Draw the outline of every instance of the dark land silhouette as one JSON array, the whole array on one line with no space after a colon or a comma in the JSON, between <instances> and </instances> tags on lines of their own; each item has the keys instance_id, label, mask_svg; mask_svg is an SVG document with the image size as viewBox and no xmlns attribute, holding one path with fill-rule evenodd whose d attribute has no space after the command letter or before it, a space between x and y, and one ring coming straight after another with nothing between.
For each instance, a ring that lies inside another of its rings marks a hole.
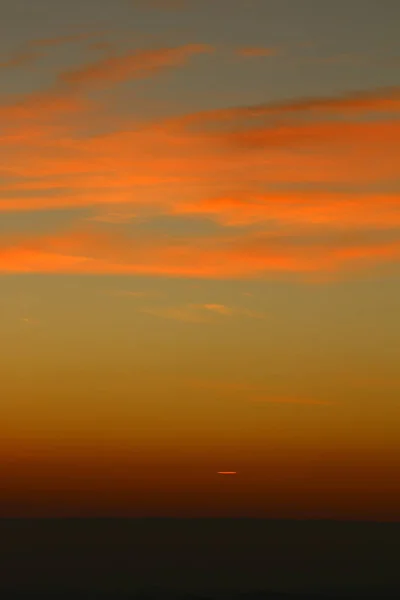
<instances>
[{"instance_id":1,"label":"dark land silhouette","mask_svg":"<svg viewBox=\"0 0 400 600\"><path fill-rule=\"evenodd\" d=\"M257 519L2 519L0 523L0 599L29 597L75 599L140 599L161 600L206 598L248 600L290 600L344 598L400 598L400 523L376 523L321 521L277 521Z\"/></svg>"}]
</instances>

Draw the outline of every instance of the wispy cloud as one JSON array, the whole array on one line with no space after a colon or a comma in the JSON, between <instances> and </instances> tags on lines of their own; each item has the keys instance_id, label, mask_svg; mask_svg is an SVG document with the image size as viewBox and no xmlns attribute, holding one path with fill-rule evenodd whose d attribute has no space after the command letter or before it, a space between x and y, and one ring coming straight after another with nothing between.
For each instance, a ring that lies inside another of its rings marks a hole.
<instances>
[{"instance_id":1,"label":"wispy cloud","mask_svg":"<svg viewBox=\"0 0 400 600\"><path fill-rule=\"evenodd\" d=\"M270 47L249 46L237 48L236 53L240 56L247 58L268 57L272 56L276 56L279 52L277 48Z\"/></svg>"},{"instance_id":2,"label":"wispy cloud","mask_svg":"<svg viewBox=\"0 0 400 600\"><path fill-rule=\"evenodd\" d=\"M117 224L115 225L129 223L137 217L136 213L128 212L106 212L104 213L100 213L96 215L90 217L86 220L101 222L102 223Z\"/></svg>"},{"instance_id":3,"label":"wispy cloud","mask_svg":"<svg viewBox=\"0 0 400 600\"><path fill-rule=\"evenodd\" d=\"M393 111L398 112L400 108L400 88L396 86L390 88L371 90L367 90L330 97L308 97L284 101L232 108L203 111L188 115L181 120L188 125L198 123L221 124L231 121L243 125L240 119L246 118L257 124L257 120L272 115L284 115L288 113L303 115L309 113L319 115L347 115L356 114L361 115L370 112L383 113Z\"/></svg>"},{"instance_id":4,"label":"wispy cloud","mask_svg":"<svg viewBox=\"0 0 400 600\"><path fill-rule=\"evenodd\" d=\"M31 65L41 58L47 55L50 49L67 44L81 42L100 35L97 33L87 32L48 38L44 38L31 40L23 44L22 48L14 52L7 58L0 61L0 68L12 68L23 67Z\"/></svg>"},{"instance_id":5,"label":"wispy cloud","mask_svg":"<svg viewBox=\"0 0 400 600\"><path fill-rule=\"evenodd\" d=\"M104 207L90 218L90 227L84 236L73 231L35 239L3 240L0 261L2 271L129 273L174 277L255 278L278 274L324 275L361 270L400 260L400 207L398 177L400 170L400 94L397 88L330 98L299 99L288 102L196 113L139 125L126 122L123 129L93 136L81 135L78 124L93 113L84 94L53 92L30 95L17 102L0 105L0 117L5 124L1 135L0 160L7 178L0 193L0 210L15 211L68 207ZM106 238L101 223L120 224L166 216L170 219L197 219L217 224L212 234L198 236L170 235L167 228L160 237L148 232L132 240L122 227ZM131 59L124 63L121 71L113 71L108 62L99 61L93 71L83 68L69 73L73 80L90 82L131 76ZM194 46L186 46L171 54L161 52L143 65L144 70L185 60ZM206 314L225 310L216 306L202 311Z\"/></svg>"},{"instance_id":6,"label":"wispy cloud","mask_svg":"<svg viewBox=\"0 0 400 600\"><path fill-rule=\"evenodd\" d=\"M14 68L19 67L23 67L32 64L40 55L39 53L32 50L26 50L24 51L19 51L14 53L6 59L0 60L0 69Z\"/></svg>"},{"instance_id":7,"label":"wispy cloud","mask_svg":"<svg viewBox=\"0 0 400 600\"><path fill-rule=\"evenodd\" d=\"M79 68L63 72L60 76L61 81L70 85L81 87L108 85L129 80L148 77L160 71L170 68L184 65L194 55L212 52L212 47L204 44L189 44L182 46L138 51L118 56L112 56Z\"/></svg>"},{"instance_id":8,"label":"wispy cloud","mask_svg":"<svg viewBox=\"0 0 400 600\"><path fill-rule=\"evenodd\" d=\"M262 313L244 308L234 307L218 304L205 304L198 307L216 314L225 316L229 317L236 316L241 316L250 318L261 319L265 318L265 315Z\"/></svg>"},{"instance_id":9,"label":"wispy cloud","mask_svg":"<svg viewBox=\"0 0 400 600\"><path fill-rule=\"evenodd\" d=\"M241 236L183 239L179 241L165 236L158 238L145 238L132 243L131 238L90 231L78 231L56 236L39 236L26 240L8 238L3 240L0 249L0 272L22 272L135 274L179 277L232 279L237 278L257 278L275 274L295 274L304 276L352 272L372 266L400 260L400 240L388 241L375 241L344 242L340 235L335 242L322 240L298 244L285 239L249 234ZM202 305L201 312L205 314L216 313L216 309L206 308ZM196 306L189 309L198 313L200 309Z\"/></svg>"},{"instance_id":10,"label":"wispy cloud","mask_svg":"<svg viewBox=\"0 0 400 600\"><path fill-rule=\"evenodd\" d=\"M40 323L41 322L37 319L30 317L25 316L20 318L20 322L27 326L31 326L30 327L39 325Z\"/></svg>"},{"instance_id":11,"label":"wispy cloud","mask_svg":"<svg viewBox=\"0 0 400 600\"><path fill-rule=\"evenodd\" d=\"M233 309L224 305L218 304L205 304L200 306L203 308L208 311L213 312L217 314L228 316L231 316L233 313Z\"/></svg>"},{"instance_id":12,"label":"wispy cloud","mask_svg":"<svg viewBox=\"0 0 400 600\"><path fill-rule=\"evenodd\" d=\"M326 226L333 228L347 229L352 228L390 228L400 225L400 205L398 193L326 192L317 191L301 192L290 191L265 194L238 193L231 196L210 198L193 204L189 203L179 205L176 210L185 214L202 214L213 218L227 226L233 226L249 224L260 222L271 222L285 226L289 225L299 227Z\"/></svg>"},{"instance_id":13,"label":"wispy cloud","mask_svg":"<svg viewBox=\"0 0 400 600\"><path fill-rule=\"evenodd\" d=\"M212 322L216 316L221 317L234 317L263 318L263 314L250 311L245 309L218 304L189 304L181 307L165 307L143 308L141 312L168 319L186 322L202 323L207 322Z\"/></svg>"}]
</instances>

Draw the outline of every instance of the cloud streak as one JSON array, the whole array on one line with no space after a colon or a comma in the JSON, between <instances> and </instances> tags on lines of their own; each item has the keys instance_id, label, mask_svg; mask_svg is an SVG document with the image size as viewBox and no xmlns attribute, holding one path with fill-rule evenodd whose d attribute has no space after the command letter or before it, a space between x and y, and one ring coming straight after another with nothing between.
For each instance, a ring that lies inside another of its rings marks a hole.
<instances>
[{"instance_id":1,"label":"cloud streak","mask_svg":"<svg viewBox=\"0 0 400 600\"><path fill-rule=\"evenodd\" d=\"M207 323L215 322L215 317L224 318L241 317L261 319L264 318L264 315L246 309L218 304L190 304L179 307L170 307L166 306L141 309L141 312L162 318L185 322L198 323Z\"/></svg>"},{"instance_id":2,"label":"cloud streak","mask_svg":"<svg viewBox=\"0 0 400 600\"><path fill-rule=\"evenodd\" d=\"M399 262L400 226L400 124L400 91L394 88L331 98L310 99L197 113L141 123L127 121L122 129L86 136L81 130L95 113L99 119L102 110L82 92L103 83L107 85L184 64L193 55L208 51L208 46L188 45L179 48L140 52L108 59L62 74L59 87L0 105L0 120L6 124L1 134L0 159L5 180L0 191L0 211L29 211L65 208L95 208L88 229L32 239L2 239L0 263L1 272L39 272L122 273L180 277L255 278L279 274L334 274ZM212 234L200 236L170 236L167 229L157 238L148 233L133 241L122 232L105 237L104 228L115 225L140 227L156 217L216 224ZM219 312L216 305L207 312Z\"/></svg>"},{"instance_id":3,"label":"cloud streak","mask_svg":"<svg viewBox=\"0 0 400 600\"><path fill-rule=\"evenodd\" d=\"M119 56L112 56L80 68L64 72L60 76L61 82L77 87L89 87L113 84L133 79L139 79L148 77L166 69L183 65L194 55L212 52L212 47L204 44L189 44L184 46L139 51Z\"/></svg>"},{"instance_id":4,"label":"cloud streak","mask_svg":"<svg viewBox=\"0 0 400 600\"><path fill-rule=\"evenodd\" d=\"M93 232L74 232L57 236L38 237L27 240L4 240L0 249L0 272L7 273L11 272L129 274L177 277L234 279L239 278L257 278L280 274L298 274L304 277L320 274L339 274L396 262L400 259L400 240L375 242L343 243L340 237L335 243L327 242L297 244L290 240L272 239L265 235L255 236L250 234L227 238L196 238L177 240L173 238L148 238L134 241L121 236L110 236ZM205 311L218 313L218 305L209 304Z\"/></svg>"},{"instance_id":5,"label":"cloud streak","mask_svg":"<svg viewBox=\"0 0 400 600\"><path fill-rule=\"evenodd\" d=\"M85 41L98 35L97 33L91 33L87 32L60 36L48 38L44 38L32 40L23 45L21 49L11 54L7 60L0 60L0 69L7 68L16 68L30 66L48 54L49 50L66 44L77 43Z\"/></svg>"}]
</instances>

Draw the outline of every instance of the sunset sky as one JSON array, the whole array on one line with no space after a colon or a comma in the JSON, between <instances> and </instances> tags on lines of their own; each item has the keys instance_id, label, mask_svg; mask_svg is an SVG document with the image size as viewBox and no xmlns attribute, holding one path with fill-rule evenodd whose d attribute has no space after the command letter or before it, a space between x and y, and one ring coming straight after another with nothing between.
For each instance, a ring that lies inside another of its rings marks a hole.
<instances>
[{"instance_id":1,"label":"sunset sky","mask_svg":"<svg viewBox=\"0 0 400 600\"><path fill-rule=\"evenodd\" d=\"M400 119L400 1L391 0L0 0L0 516L126 516L240 516L400 520Z\"/></svg>"}]
</instances>

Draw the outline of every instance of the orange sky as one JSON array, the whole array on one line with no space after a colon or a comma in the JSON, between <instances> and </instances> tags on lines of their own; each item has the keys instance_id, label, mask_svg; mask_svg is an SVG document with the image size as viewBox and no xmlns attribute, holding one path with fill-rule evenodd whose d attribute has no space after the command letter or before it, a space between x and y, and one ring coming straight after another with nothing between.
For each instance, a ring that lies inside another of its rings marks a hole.
<instances>
[{"instance_id":1,"label":"orange sky","mask_svg":"<svg viewBox=\"0 0 400 600\"><path fill-rule=\"evenodd\" d=\"M90 0L44 0L31 12L7 2L0 41L0 322L1 340L0 465L2 476L0 515L125 515L326 517L399 520L400 490L397 480L400 457L398 348L400 340L398 313L400 244L400 92L398 76L398 4L385 8L357 0L345 7L329 1L321 12L308 0L290 10L272 0L252 0L252 11L239 0L168 2L97 2L96 12ZM223 478L217 473L233 471L237 475Z\"/></svg>"}]
</instances>

